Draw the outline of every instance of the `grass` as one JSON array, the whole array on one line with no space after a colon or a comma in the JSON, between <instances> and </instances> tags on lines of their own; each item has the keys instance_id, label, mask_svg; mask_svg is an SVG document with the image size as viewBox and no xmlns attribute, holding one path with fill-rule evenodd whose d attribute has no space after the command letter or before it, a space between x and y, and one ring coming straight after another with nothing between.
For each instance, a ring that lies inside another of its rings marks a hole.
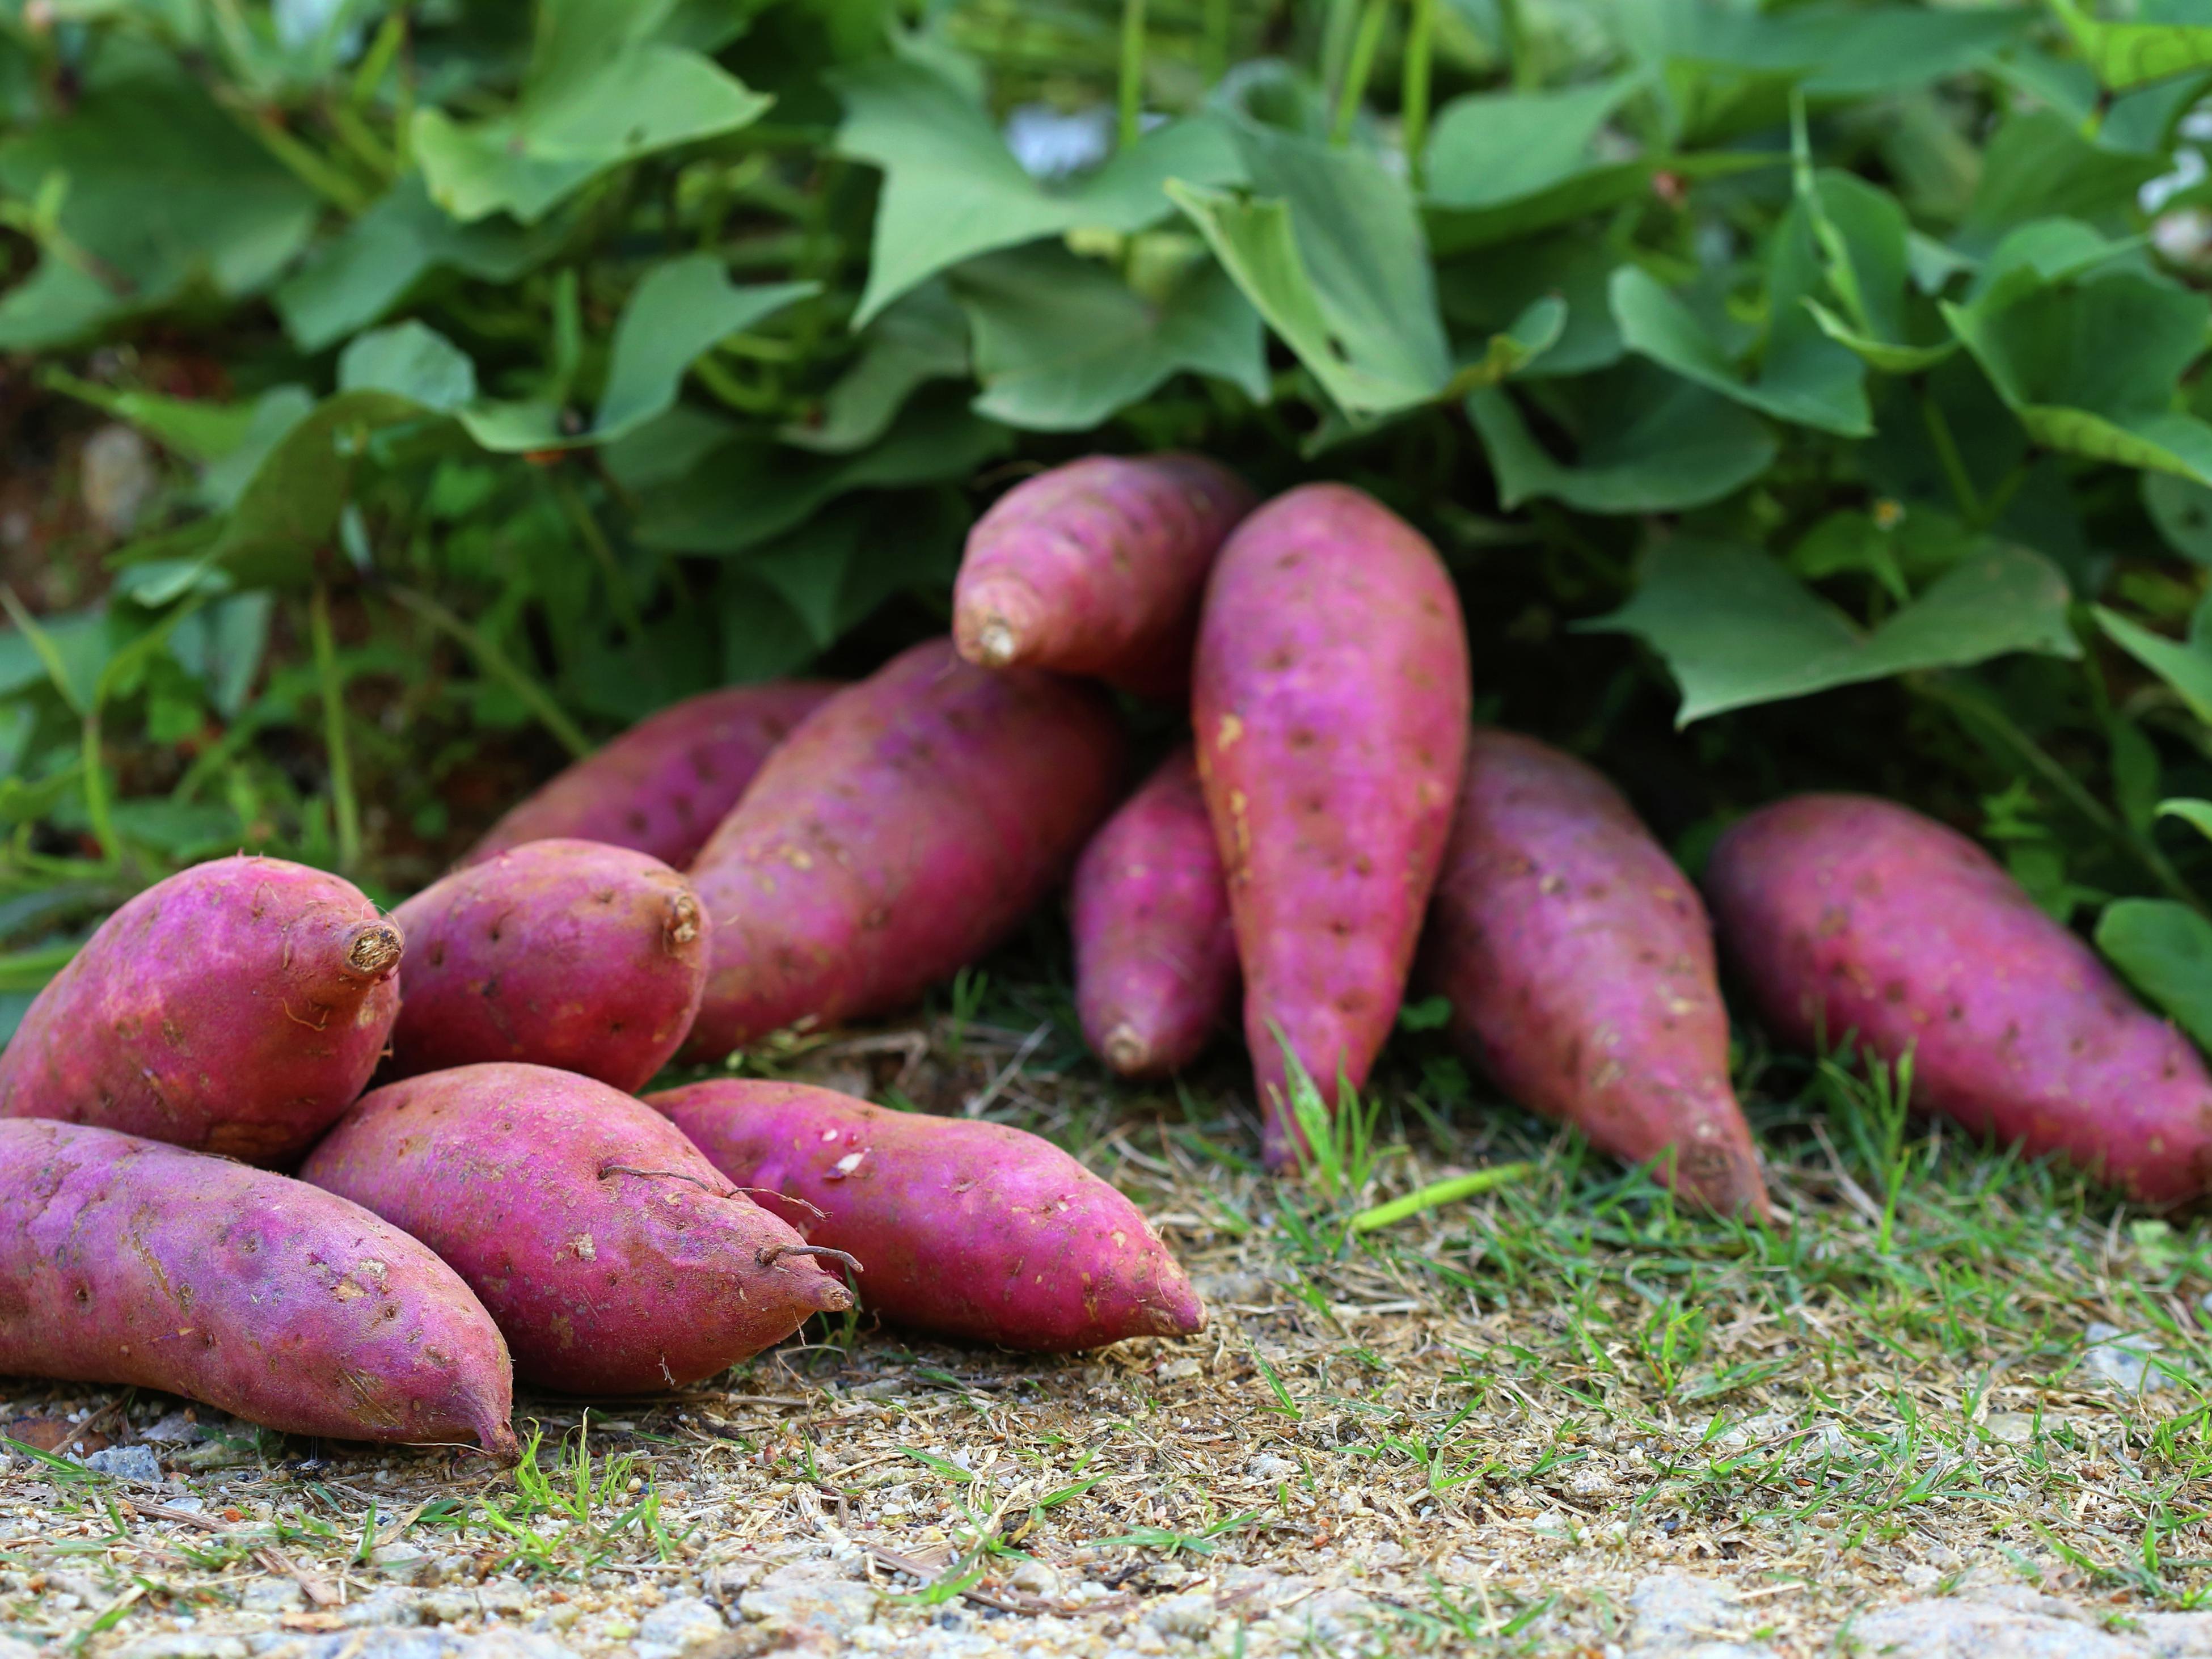
<instances>
[{"instance_id":1,"label":"grass","mask_svg":"<svg viewBox=\"0 0 2212 1659\"><path fill-rule=\"evenodd\" d=\"M1319 1179L1280 1184L1261 1173L1233 1061L1165 1095L1115 1093L1079 1058L1061 991L1006 972L970 980L921 1043L794 1044L756 1063L793 1074L860 1062L925 1109L951 1111L1004 1077L988 1115L1051 1133L1139 1197L1191 1266L1215 1313L1203 1337L1044 1361L912 1343L860 1321L830 1322L707 1389L593 1410L533 1399L522 1463L497 1474L451 1457L282 1443L198 1486L240 1516L216 1534L148 1521L114 1484L33 1462L1 1504L0 1632L81 1643L92 1654L194 1609L206 1628L250 1627L233 1602L272 1546L305 1573L371 1588L373 1549L404 1538L450 1561L463 1583L514 1584L527 1607L574 1612L568 1639L587 1650L635 1623L637 1584L707 1584L839 1538L876 1542L921 1569L880 1573L885 1621L966 1615L1033 1559L1102 1586L1103 1631L1158 1594L1214 1594L1247 1651L1538 1651L1619 1638L1636 1582L1668 1569L1729 1578L1784 1651L1820 1651L1856 1613L1990 1574L2128 1611L2187 1610L2211 1601L2209 1352L2198 1304L2212 1290L2212 1238L2198 1222L2123 1210L2074 1173L1991 1150L1909 1113L1910 1079L1835 1056L1809 1063L1747 1044L1740 1064L1779 1212L1772 1227L1704 1217L1549 1126L1480 1099L1416 1031L1358 1110L1310 1139L1329 1161ZM2155 1344L2148 1389L2114 1388L2093 1323ZM31 1571L70 1573L100 1593L66 1612L26 1589ZM21 1388L8 1413L104 1406L108 1395Z\"/></svg>"}]
</instances>

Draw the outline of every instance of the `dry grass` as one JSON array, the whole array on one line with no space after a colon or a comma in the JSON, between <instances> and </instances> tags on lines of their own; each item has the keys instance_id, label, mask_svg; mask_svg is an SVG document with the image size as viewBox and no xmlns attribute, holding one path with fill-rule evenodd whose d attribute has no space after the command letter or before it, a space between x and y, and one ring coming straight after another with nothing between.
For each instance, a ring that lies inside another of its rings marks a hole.
<instances>
[{"instance_id":1,"label":"dry grass","mask_svg":"<svg viewBox=\"0 0 2212 1659\"><path fill-rule=\"evenodd\" d=\"M240 1431L167 1453L213 1464L150 1492L17 1455L0 1497L0 1633L105 1654L169 1632L317 1631L391 1617L544 1628L582 1650L628 1644L659 1606L755 1596L723 1650L760 1650L789 1637L777 1585L848 1584L820 1642L1020 1650L1175 1648L1564 1650L1616 1638L1632 1585L1664 1568L1727 1578L1743 1600L1736 1630L1791 1655L1826 1651L1851 1615L1979 1572L2027 1580L2120 1616L2193 1605L2212 1583L2203 1511L2208 1352L2197 1303L2212 1286L2205 1230L2120 1212L2076 1181L1906 1123L1880 1080L1749 1056L1744 1069L1784 1219L1770 1232L1676 1213L1658 1190L1519 1114L1474 1103L1457 1067L1412 1037L1366 1151L1348 1140L1338 1195L1261 1176L1230 1071L1167 1099L1114 1093L1070 1048L1053 1001L965 981L933 1024L779 1055L782 1068L944 1111L970 1103L1062 1139L1140 1199L1191 1266L1215 1318L1202 1338L1045 1361L911 1343L858 1321L813 1331L708 1389L592 1408L537 1398L520 1408L544 1437L520 1470L501 1473L446 1453L377 1455ZM1349 1225L1360 1206L1459 1169L1534 1158L1526 1179L1367 1235ZM17 1383L1 1417L94 1415L122 1441L177 1403ZM396 1588L377 1546L419 1546L441 1583ZM2095 1326L2156 1347L2147 1369Z\"/></svg>"}]
</instances>

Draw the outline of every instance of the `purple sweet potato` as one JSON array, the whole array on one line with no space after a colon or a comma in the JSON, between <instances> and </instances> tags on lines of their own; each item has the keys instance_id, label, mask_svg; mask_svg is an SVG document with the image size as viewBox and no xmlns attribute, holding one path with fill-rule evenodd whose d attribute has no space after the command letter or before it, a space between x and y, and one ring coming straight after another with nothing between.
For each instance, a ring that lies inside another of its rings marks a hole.
<instances>
[{"instance_id":1,"label":"purple sweet potato","mask_svg":"<svg viewBox=\"0 0 2212 1659\"><path fill-rule=\"evenodd\" d=\"M708 1377L790 1334L811 1314L849 1308L852 1296L794 1231L739 1193L668 1122L635 1099L591 1079L538 1066L494 1062L424 1074L375 1091L357 1105L307 1160L301 1178L356 1201L422 1240L467 1281L499 1324L524 1381L579 1395L621 1395L679 1387Z\"/></svg>"},{"instance_id":2,"label":"purple sweet potato","mask_svg":"<svg viewBox=\"0 0 2212 1659\"><path fill-rule=\"evenodd\" d=\"M1807 794L1771 805L1734 825L1714 848L1705 878L1723 947L1775 1033L1800 1047L1853 1039L1888 1060L1912 1054L1911 1102L2035 1155L2061 1153L2148 1203L2184 1200L2212 1187L2212 1079L2187 1039L2136 1004L2083 942L2040 909L1985 850L1956 831L1887 800L1844 794Z\"/></svg>"},{"instance_id":3,"label":"purple sweet potato","mask_svg":"<svg viewBox=\"0 0 2212 1659\"><path fill-rule=\"evenodd\" d=\"M402 931L343 878L279 859L239 856L199 864L155 884L119 908L35 1000L0 1060L0 1117L45 1117L93 1125L260 1164L280 1164L297 1156L362 1091L383 1050L396 1013Z\"/></svg>"},{"instance_id":4,"label":"purple sweet potato","mask_svg":"<svg viewBox=\"0 0 2212 1659\"><path fill-rule=\"evenodd\" d=\"M852 1254L863 1264L857 1278L864 1304L890 1322L939 1334L1036 1352L1070 1352L1135 1336L1190 1334L1204 1328L1206 1313L1182 1270L1130 1201L1049 1142L1006 1125L888 1110L823 1088L757 1079L716 1079L647 1097L730 1179L750 1188L812 1242Z\"/></svg>"},{"instance_id":5,"label":"purple sweet potato","mask_svg":"<svg viewBox=\"0 0 2212 1659\"><path fill-rule=\"evenodd\" d=\"M647 854L585 841L550 840L526 843L453 872L403 904L392 915L410 941L386 1080L484 1060L524 1061L581 1073L627 1092L644 1086L687 1036L705 987L710 924L686 878Z\"/></svg>"},{"instance_id":6,"label":"purple sweet potato","mask_svg":"<svg viewBox=\"0 0 2212 1659\"><path fill-rule=\"evenodd\" d=\"M1254 494L1235 473L1201 456L1171 453L1140 459L1092 456L1048 471L1007 491L977 522L969 538L954 595L954 629L961 655L992 669L1019 665L1096 677L1143 696L1180 698L1187 689L1200 600L1208 568L1230 532L1254 507Z\"/></svg>"},{"instance_id":7,"label":"purple sweet potato","mask_svg":"<svg viewBox=\"0 0 2212 1659\"><path fill-rule=\"evenodd\" d=\"M469 1442L512 1462L511 1365L498 1329L466 1285L425 1246L356 1205L281 1175L102 1128L27 1120L0 1121L0 1374L146 1387L185 1395L283 1432L405 1443Z\"/></svg>"},{"instance_id":8,"label":"purple sweet potato","mask_svg":"<svg viewBox=\"0 0 2212 1659\"><path fill-rule=\"evenodd\" d=\"M830 682L774 681L720 689L682 701L651 716L552 778L496 822L463 861L472 864L522 842L559 838L589 840L644 853L678 869L686 868L720 820L734 806L765 759L796 725L838 688Z\"/></svg>"},{"instance_id":9,"label":"purple sweet potato","mask_svg":"<svg viewBox=\"0 0 2212 1659\"><path fill-rule=\"evenodd\" d=\"M1131 1078L1164 1077L1194 1061L1220 1024L1236 992L1239 969L1225 884L1191 748L1187 745L1174 753L1091 840L1077 865L1070 891L1077 1004L1087 1042L1116 1073Z\"/></svg>"},{"instance_id":10,"label":"purple sweet potato","mask_svg":"<svg viewBox=\"0 0 2212 1659\"><path fill-rule=\"evenodd\" d=\"M1319 483L1295 489L1263 506L1237 529L1219 556L1207 587L1195 662L1194 713L1199 769L1225 869L1245 984L1245 1030L1259 1081L1271 1168L1289 1164L1297 1147L1284 1093L1286 1068L1276 1030L1331 1103L1340 1076L1359 1087L1395 1021L1451 820L1469 731L1468 647L1456 595L1443 564L1425 538L1369 496L1345 486Z\"/></svg>"},{"instance_id":11,"label":"purple sweet potato","mask_svg":"<svg viewBox=\"0 0 2212 1659\"><path fill-rule=\"evenodd\" d=\"M1523 735L1479 727L1471 738L1459 805L1416 971L1419 983L1450 1001L1452 1037L1516 1100L1543 1115L1577 1125L1599 1148L1636 1164L1656 1159L1675 1190L1718 1212L1765 1215L1769 1207L1750 1133L1729 1080L1729 1021L1717 982L1710 921L1694 890L1608 781L1581 762Z\"/></svg>"},{"instance_id":12,"label":"purple sweet potato","mask_svg":"<svg viewBox=\"0 0 2212 1659\"><path fill-rule=\"evenodd\" d=\"M806 1018L825 1024L895 1010L1000 942L1066 874L1085 838L1114 806L1124 763L1122 739L1103 696L1078 682L1030 670L985 671L962 661L942 638L915 646L816 711L775 754L695 862L691 877L715 928L709 986L684 1054L707 1060Z\"/></svg>"}]
</instances>

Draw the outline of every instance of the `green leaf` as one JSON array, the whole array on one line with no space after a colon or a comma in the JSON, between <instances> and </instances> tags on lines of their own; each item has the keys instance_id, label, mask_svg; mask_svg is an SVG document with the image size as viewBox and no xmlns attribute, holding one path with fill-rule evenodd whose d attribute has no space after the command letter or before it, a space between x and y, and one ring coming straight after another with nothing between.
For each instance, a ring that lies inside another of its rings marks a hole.
<instances>
[{"instance_id":1,"label":"green leaf","mask_svg":"<svg viewBox=\"0 0 2212 1659\"><path fill-rule=\"evenodd\" d=\"M1808 171L1800 179L1798 205L1819 254L1834 306L1808 294L1799 299L1822 333L1884 373L1904 375L1923 372L1960 349L1955 337L1930 344L1908 344L1909 225L1902 207L1887 192L1851 174L1828 169ZM1792 234L1787 222L1782 234Z\"/></svg>"},{"instance_id":2,"label":"green leaf","mask_svg":"<svg viewBox=\"0 0 2212 1659\"><path fill-rule=\"evenodd\" d=\"M518 101L507 113L464 125L435 107L417 111L410 137L431 197L456 218L469 222L502 211L527 225L609 169L672 147L733 131L757 119L773 100L750 89L702 53L655 39L674 7L672 0L542 0L532 58Z\"/></svg>"},{"instance_id":3,"label":"green leaf","mask_svg":"<svg viewBox=\"0 0 2212 1659\"><path fill-rule=\"evenodd\" d=\"M2178 693L2198 720L2212 724L2212 652L2166 638L2101 605L2092 607L2098 623L2109 637Z\"/></svg>"},{"instance_id":4,"label":"green leaf","mask_svg":"<svg viewBox=\"0 0 2212 1659\"><path fill-rule=\"evenodd\" d=\"M2142 474L2140 492L2145 507L2167 545L2200 566L2212 566L2212 485L2199 483L2167 472L2154 471Z\"/></svg>"},{"instance_id":5,"label":"green leaf","mask_svg":"<svg viewBox=\"0 0 2212 1659\"><path fill-rule=\"evenodd\" d=\"M173 398L140 391L116 389L86 381L58 368L48 368L40 376L42 385L100 409L141 430L178 456L196 462L208 462L234 450L245 439L253 418L253 405Z\"/></svg>"},{"instance_id":6,"label":"green leaf","mask_svg":"<svg viewBox=\"0 0 2212 1659\"><path fill-rule=\"evenodd\" d=\"M860 355L823 395L817 419L809 424L787 426L781 434L787 443L825 453L846 453L867 447L883 435L908 398L921 386L933 380L965 379L969 372L969 341L966 318L944 281L931 281L900 297L869 324L861 335Z\"/></svg>"},{"instance_id":7,"label":"green leaf","mask_svg":"<svg viewBox=\"0 0 2212 1659\"><path fill-rule=\"evenodd\" d=\"M147 73L90 89L66 111L0 142L0 196L27 203L59 186L58 239L43 248L38 270L0 300L0 350L41 349L64 344L114 320L170 306L202 283L227 299L254 294L272 281L304 245L313 228L318 205L312 193L216 107L196 83L181 75Z\"/></svg>"},{"instance_id":8,"label":"green leaf","mask_svg":"<svg viewBox=\"0 0 2212 1659\"><path fill-rule=\"evenodd\" d=\"M459 224L431 199L421 171L411 171L340 234L316 248L297 270L276 288L272 298L289 336L303 350L318 351L381 318L422 277L436 269L453 269L489 283L511 283L554 255L574 227L558 214L535 225L521 226L503 216L482 218L471 224Z\"/></svg>"},{"instance_id":9,"label":"green leaf","mask_svg":"<svg viewBox=\"0 0 2212 1659\"><path fill-rule=\"evenodd\" d=\"M1775 440L1757 416L1686 380L1639 362L1567 384L1578 450L1572 466L1559 462L1534 439L1510 396L1499 390L1477 391L1466 404L1495 471L1501 501L1510 509L1531 498L1550 498L1589 513L1614 514L1674 511L1718 501L1762 473L1778 452Z\"/></svg>"},{"instance_id":10,"label":"green leaf","mask_svg":"<svg viewBox=\"0 0 2212 1659\"><path fill-rule=\"evenodd\" d=\"M2064 216L2100 223L2125 224L2132 216L2136 191L2168 166L2163 156L2106 149L2083 135L2076 125L2053 110L2041 109L2008 115L1984 152L1980 180L1968 213L1954 239L1962 251L1985 253L2009 230L2031 220Z\"/></svg>"},{"instance_id":11,"label":"green leaf","mask_svg":"<svg viewBox=\"0 0 2212 1659\"><path fill-rule=\"evenodd\" d=\"M2156 816L2176 817L2188 823L2209 839L2212 839L2212 800L2191 798L2177 798L2160 801L2156 809Z\"/></svg>"},{"instance_id":12,"label":"green leaf","mask_svg":"<svg viewBox=\"0 0 2212 1659\"><path fill-rule=\"evenodd\" d=\"M362 389L388 392L440 413L451 413L475 399L477 386L474 362L443 335L422 322L411 319L392 326L362 334L350 342L337 361L338 385L342 392Z\"/></svg>"},{"instance_id":13,"label":"green leaf","mask_svg":"<svg viewBox=\"0 0 2212 1659\"><path fill-rule=\"evenodd\" d=\"M1433 249L1438 256L1448 256L1511 241L1650 197L1661 173L1683 182L1720 178L1785 165L1789 157L1779 152L1707 150L1678 153L1654 153L1633 160L1601 162L1571 173L1525 196L1478 208L1447 208L1431 203L1425 217Z\"/></svg>"},{"instance_id":14,"label":"green leaf","mask_svg":"<svg viewBox=\"0 0 2212 1659\"><path fill-rule=\"evenodd\" d=\"M974 406L980 414L1025 429L1075 431L1097 426L1122 407L1142 399L1176 372L1188 371L1231 381L1255 401L1264 401L1268 386L1261 319L1217 264L1203 258L1160 305L1138 295L1108 267L1050 243L971 260L955 274L952 285L973 330L975 369L983 388Z\"/></svg>"},{"instance_id":15,"label":"green leaf","mask_svg":"<svg viewBox=\"0 0 2212 1659\"><path fill-rule=\"evenodd\" d=\"M1599 83L1561 91L1472 94L1452 100L1439 112L1426 160L1426 199L1439 208L1460 210L1487 209L1525 198L1598 165L1592 153L1594 142L1607 118L1645 78L1631 73Z\"/></svg>"},{"instance_id":16,"label":"green leaf","mask_svg":"<svg viewBox=\"0 0 2212 1659\"><path fill-rule=\"evenodd\" d=\"M1516 246L1510 258L1457 260L1438 270L1439 297L1445 318L1455 328L1488 336L1510 331L1535 301L1556 296L1565 306L1560 337L1516 373L1522 379L1554 378L1583 374L1619 362L1625 349L1610 311L1607 290L1619 257L1605 245L1577 234L1551 235Z\"/></svg>"},{"instance_id":17,"label":"green leaf","mask_svg":"<svg viewBox=\"0 0 2212 1659\"><path fill-rule=\"evenodd\" d=\"M2182 1027L2201 1047L2212 1043L2212 922L2191 908L2174 901L2129 898L2110 903L2100 916L2095 933L2097 947L2146 998Z\"/></svg>"},{"instance_id":18,"label":"green leaf","mask_svg":"<svg viewBox=\"0 0 2212 1659\"><path fill-rule=\"evenodd\" d=\"M1943 302L1943 313L2033 439L2052 448L2134 466L2161 470L2212 485L2212 427L2176 408L2179 376L2203 350L2209 318L2205 299L2176 284L2132 269L2106 266L2077 281L2051 283L2030 267L2010 269L1966 306Z\"/></svg>"},{"instance_id":19,"label":"green leaf","mask_svg":"<svg viewBox=\"0 0 2212 1659\"><path fill-rule=\"evenodd\" d=\"M2212 65L2212 21L2108 21L2093 17L2074 0L2049 0L2101 85L2112 90L2123 90Z\"/></svg>"},{"instance_id":20,"label":"green leaf","mask_svg":"<svg viewBox=\"0 0 2212 1659\"><path fill-rule=\"evenodd\" d=\"M1161 125L1071 189L1052 191L1022 169L979 104L929 69L903 58L883 58L839 70L832 78L847 111L836 140L839 154L875 164L885 174L877 210L867 284L854 322L863 326L896 299L927 278L981 253L1094 227L1129 234L1153 224L1173 211L1163 187L1170 177L1210 185L1237 181L1243 171L1218 121L1200 118Z\"/></svg>"},{"instance_id":21,"label":"green leaf","mask_svg":"<svg viewBox=\"0 0 2212 1659\"><path fill-rule=\"evenodd\" d=\"M1624 266L1613 274L1609 291L1613 313L1626 345L1686 379L1778 418L1853 437L1872 431L1861 363L1848 351L1823 336L1809 314L1796 304L1811 283L1809 231L1800 210L1794 210L1777 234L1774 271L1770 276L1770 331L1764 361L1756 380L1740 371L1687 306L1640 267Z\"/></svg>"},{"instance_id":22,"label":"green leaf","mask_svg":"<svg viewBox=\"0 0 2212 1659\"><path fill-rule=\"evenodd\" d=\"M2067 624L2068 587L2062 574L2039 554L1996 543L1961 562L1870 633L1863 631L1797 580L1778 560L1740 544L1680 539L1657 544L1648 553L1638 592L1625 607L1583 627L1638 635L1663 656L1682 691L1679 726L1725 710L1779 701L1914 670L1968 665L2023 649L2071 658L2080 650Z\"/></svg>"},{"instance_id":23,"label":"green leaf","mask_svg":"<svg viewBox=\"0 0 2212 1659\"><path fill-rule=\"evenodd\" d=\"M263 457L226 517L207 561L250 586L302 586L313 580L316 553L329 543L372 432L383 425L420 417L423 411L414 401L380 389L340 392L291 426Z\"/></svg>"},{"instance_id":24,"label":"green leaf","mask_svg":"<svg viewBox=\"0 0 2212 1659\"><path fill-rule=\"evenodd\" d=\"M675 405L684 374L696 358L720 341L818 291L818 284L808 282L733 286L717 256L703 252L681 256L653 267L629 295L615 327L606 383L592 426L581 434L563 431L558 410L539 402L483 402L459 412L463 423L480 445L498 452L532 452L601 444L632 433Z\"/></svg>"}]
</instances>

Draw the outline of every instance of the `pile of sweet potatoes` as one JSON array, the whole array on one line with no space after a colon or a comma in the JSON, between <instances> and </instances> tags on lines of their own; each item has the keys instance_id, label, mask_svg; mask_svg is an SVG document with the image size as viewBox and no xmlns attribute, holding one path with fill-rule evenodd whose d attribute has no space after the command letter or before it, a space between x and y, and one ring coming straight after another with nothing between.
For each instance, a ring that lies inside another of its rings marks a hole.
<instances>
[{"instance_id":1,"label":"pile of sweet potatoes","mask_svg":"<svg viewBox=\"0 0 2212 1659\"><path fill-rule=\"evenodd\" d=\"M1174 455L1078 461L1012 489L975 526L946 636L915 644L861 682L734 687L668 708L519 804L452 872L386 914L344 879L272 858L220 859L170 876L119 908L34 1002L0 1060L0 1371L165 1388L302 1433L473 1444L508 1455L512 1382L592 1395L685 1388L790 1335L808 1318L850 1310L951 1338L1046 1352L1200 1330L1206 1314L1175 1257L1129 1200L1055 1146L1004 1124L892 1111L822 1089L723 1075L640 1095L672 1063L713 1064L772 1036L893 1014L1005 941L1066 885L1082 1033L1114 1073L1153 1079L1192 1066L1240 1009L1271 1165L1297 1164L1325 1108L1358 1094L1412 988L1444 1001L1452 1039L1506 1092L1712 1210L1757 1221L1770 1209L1754 1144L1734 1093L1714 933L1777 1034L1915 1056L1915 1102L2034 1152L2062 1153L2151 1202L2212 1187L2212 1079L2189 1043L2143 1010L1972 842L1886 801L1805 795L1743 818L1712 854L1705 902L1609 782L1572 756L1471 720L1474 681L1456 586L1430 543L1376 499L1340 484L1307 484L1265 502L1213 461ZM1187 708L1190 730L1133 787L1131 725L1107 689Z\"/></svg>"}]
</instances>

